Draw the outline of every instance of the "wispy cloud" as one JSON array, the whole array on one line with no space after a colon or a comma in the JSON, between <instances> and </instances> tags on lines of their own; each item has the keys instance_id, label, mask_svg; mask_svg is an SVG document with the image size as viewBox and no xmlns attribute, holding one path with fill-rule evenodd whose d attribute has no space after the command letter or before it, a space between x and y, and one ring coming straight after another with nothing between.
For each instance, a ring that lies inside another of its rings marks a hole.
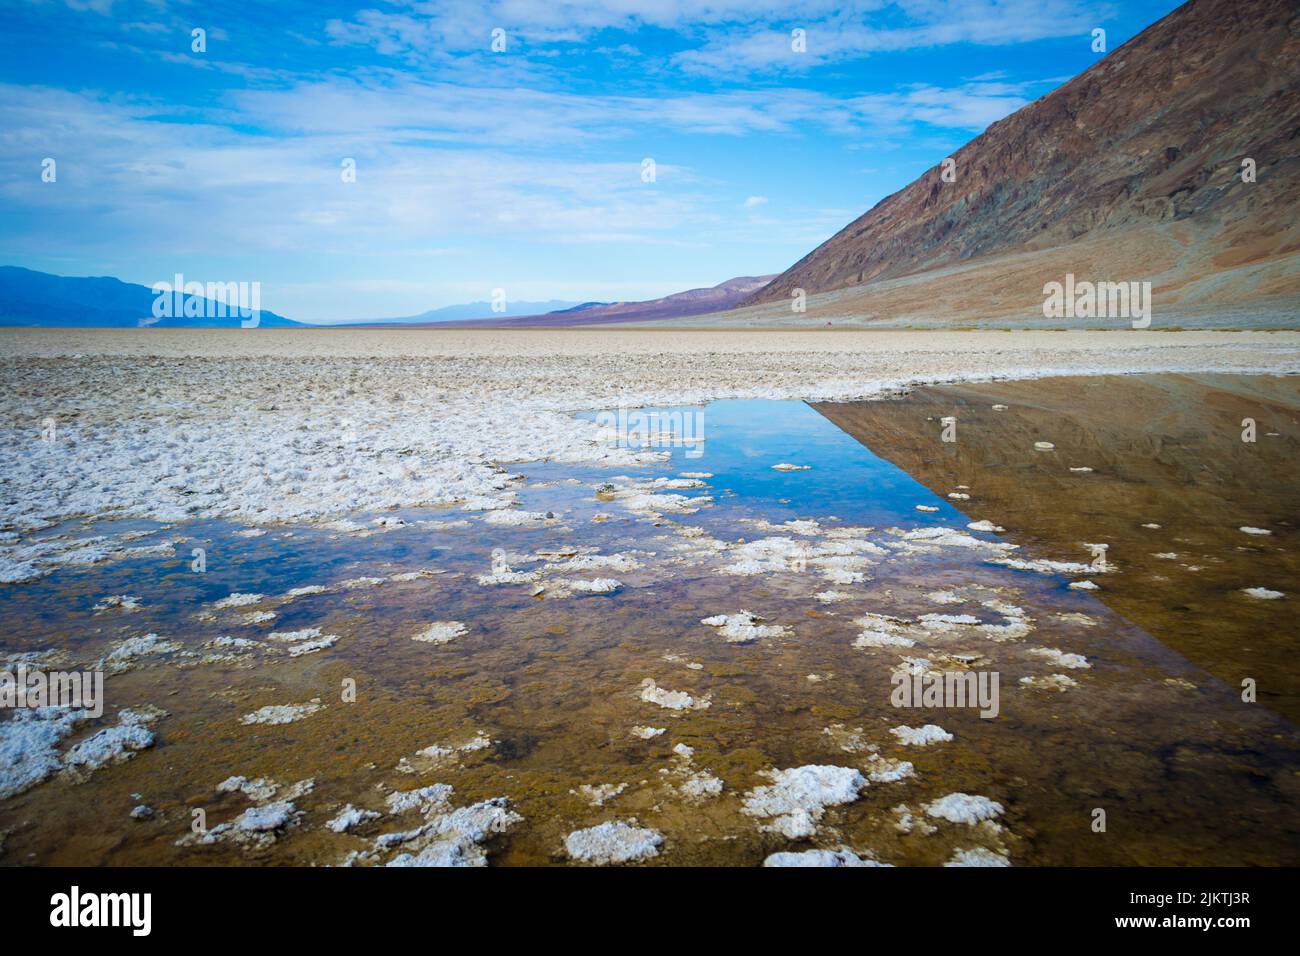
<instances>
[{"instance_id":1,"label":"wispy cloud","mask_svg":"<svg viewBox=\"0 0 1300 956\"><path fill-rule=\"evenodd\" d=\"M678 34L683 47L671 55L671 66L705 74L740 76L751 73L796 72L873 54L967 43L1002 46L1045 38L1083 34L1114 13L1111 3L1086 0L808 0L796 6L773 0L717 0L703 3L673 2L638 4L591 0L454 0L450 2L412 2L395 4L391 10L366 9L351 19L331 18L325 29L334 43L367 45L383 55L424 63L471 52L489 53L494 29L503 31L507 48L525 56L547 45L584 43L597 34L613 31L634 34L642 27L654 27ZM636 53L635 42L595 48L597 53Z\"/></svg>"}]
</instances>

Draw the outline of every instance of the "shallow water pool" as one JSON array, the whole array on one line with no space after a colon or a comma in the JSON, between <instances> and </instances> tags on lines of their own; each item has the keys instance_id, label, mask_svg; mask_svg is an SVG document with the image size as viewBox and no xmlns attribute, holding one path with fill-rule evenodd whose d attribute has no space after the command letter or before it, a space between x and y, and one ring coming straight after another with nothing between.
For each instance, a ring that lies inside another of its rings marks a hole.
<instances>
[{"instance_id":1,"label":"shallow water pool","mask_svg":"<svg viewBox=\"0 0 1300 956\"><path fill-rule=\"evenodd\" d=\"M600 469L547 461L512 467L513 508L411 508L324 525L115 524L112 542L151 550L78 566L58 562L73 538L104 533L94 522L37 532L55 562L47 576L0 590L6 654L44 666L108 670L105 716L77 724L45 749L6 723L25 760L46 760L43 778L0 802L4 864L480 863L529 864L593 862L569 836L610 822L643 836L613 843L613 859L650 864L758 865L775 852L846 848L859 858L897 865L1296 862L1295 728L1261 708L1242 706L1237 693L1069 583L1094 576L1008 567L1037 554L965 526L974 519L802 403L732 401L660 412L693 442L653 433L639 468ZM997 673L999 715L986 720L972 707L894 707L895 673ZM76 743L123 723L122 708L155 708L148 744L93 767L68 765ZM136 597L139 609L105 605L111 595ZM262 722L279 707L285 723Z\"/></svg>"}]
</instances>

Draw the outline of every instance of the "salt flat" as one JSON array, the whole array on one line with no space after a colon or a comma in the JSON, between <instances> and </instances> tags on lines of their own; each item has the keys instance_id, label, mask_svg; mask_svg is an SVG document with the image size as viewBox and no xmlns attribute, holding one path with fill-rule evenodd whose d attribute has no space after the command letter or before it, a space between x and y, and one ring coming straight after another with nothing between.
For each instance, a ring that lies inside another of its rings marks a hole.
<instances>
[{"instance_id":1,"label":"salt flat","mask_svg":"<svg viewBox=\"0 0 1300 956\"><path fill-rule=\"evenodd\" d=\"M157 330L7 329L0 331L0 406L6 426L0 433L0 522L9 530L42 528L70 516L120 514L172 520L220 516L253 523L310 519L402 506L482 500L484 507L501 507L513 501L504 465L542 459L630 466L647 454L607 445L591 422L574 418L571 412L601 408L699 404L721 398L858 399L886 394L915 384L1155 371L1300 372L1300 332L1019 332L564 330Z\"/></svg>"},{"instance_id":2,"label":"salt flat","mask_svg":"<svg viewBox=\"0 0 1300 956\"><path fill-rule=\"evenodd\" d=\"M1075 332L1050 331L779 329L710 330L694 328L672 329L575 328L557 329L297 329L213 330L151 329L147 330L26 328L0 327L0 350L6 357L25 358L70 356L247 357L257 356L358 358L391 356L419 357L603 355L612 353L690 355L706 353L820 353L846 360L867 354L891 357L919 350L965 357L1010 351L1042 354L1218 347L1300 349L1300 332L1130 330Z\"/></svg>"}]
</instances>

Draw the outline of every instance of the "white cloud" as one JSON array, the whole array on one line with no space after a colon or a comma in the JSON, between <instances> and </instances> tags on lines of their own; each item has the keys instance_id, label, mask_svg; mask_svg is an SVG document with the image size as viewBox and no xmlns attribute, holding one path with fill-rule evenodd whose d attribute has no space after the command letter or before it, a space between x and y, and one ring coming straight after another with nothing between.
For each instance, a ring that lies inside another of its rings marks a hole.
<instances>
[{"instance_id":1,"label":"white cloud","mask_svg":"<svg viewBox=\"0 0 1300 956\"><path fill-rule=\"evenodd\" d=\"M396 144L457 144L471 146L562 144L585 140L614 140L650 129L737 136L758 133L802 133L817 130L844 135L895 133L915 121L965 130L979 129L1024 105L1029 84L967 83L955 89L913 85L898 92L839 97L811 90L780 88L646 95L575 94L514 87L471 87L419 81L389 73L382 84L330 79L275 89L241 91L232 94L241 120L282 133L325 135L362 142L381 141Z\"/></svg>"},{"instance_id":2,"label":"white cloud","mask_svg":"<svg viewBox=\"0 0 1300 956\"><path fill-rule=\"evenodd\" d=\"M1052 37L1086 34L1095 25L1113 16L1113 5L1105 0L808 0L794 6L782 0L651 0L443 0L397 4L397 11L363 10L351 19L331 19L325 29L332 43L369 46L382 55L422 62L488 51L493 28L506 30L508 55L542 54L548 45L585 42L599 31L614 30L632 35L647 26L676 32L689 47L672 55L671 66L690 72L723 75L800 70L877 53L967 43L998 46ZM798 53L792 47L791 29L805 30L806 48ZM625 43L590 51L625 54L636 45Z\"/></svg>"}]
</instances>

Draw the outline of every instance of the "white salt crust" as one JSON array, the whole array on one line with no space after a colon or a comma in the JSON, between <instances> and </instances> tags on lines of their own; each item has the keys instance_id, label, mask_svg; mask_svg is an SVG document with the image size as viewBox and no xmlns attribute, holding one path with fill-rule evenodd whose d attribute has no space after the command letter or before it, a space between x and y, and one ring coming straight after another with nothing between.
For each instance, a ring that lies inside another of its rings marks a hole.
<instances>
[{"instance_id":1,"label":"white salt crust","mask_svg":"<svg viewBox=\"0 0 1300 956\"><path fill-rule=\"evenodd\" d=\"M424 337L399 345L391 335L357 333L345 341L213 333L96 335L54 329L31 337L6 336L0 419L13 424L0 432L0 526L31 531L77 515L126 514L163 520L225 518L252 524L329 518L407 506L484 500L509 504L511 477L500 464L541 460L623 466L663 457L601 441L600 426L570 411L645 406L696 406L721 398L844 400L877 397L919 384L1160 371L1297 372L1300 353L1286 334L1136 333L1022 333L1011 346L1003 336L934 332L921 353L904 334L824 338L803 334L755 336L740 332L673 343L663 336L544 333L505 345L499 334ZM18 544L0 544L0 569L5 575L43 573ZM41 422L51 416L59 423L55 441L40 441ZM40 362L39 356L73 356L76 362Z\"/></svg>"}]
</instances>

